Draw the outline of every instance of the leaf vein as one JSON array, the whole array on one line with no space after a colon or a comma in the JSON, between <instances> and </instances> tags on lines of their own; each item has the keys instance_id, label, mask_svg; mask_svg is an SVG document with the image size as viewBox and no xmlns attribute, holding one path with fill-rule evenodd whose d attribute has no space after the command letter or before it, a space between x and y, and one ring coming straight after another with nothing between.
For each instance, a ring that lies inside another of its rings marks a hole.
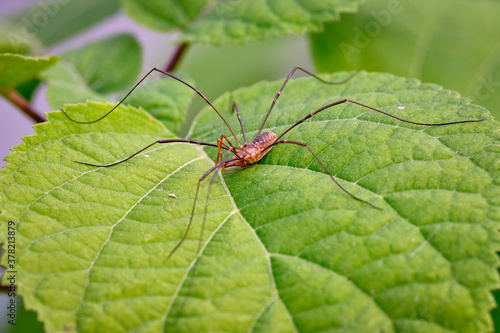
<instances>
[{"instance_id":1,"label":"leaf vein","mask_svg":"<svg viewBox=\"0 0 500 333\"><path fill-rule=\"evenodd\" d=\"M278 253L272 253L272 255L277 257L294 258L304 261L313 265L329 272L329 273L333 273L343 277L348 281L360 292L370 299L372 299L374 303L382 313L386 315L388 320L389 318L393 327L393 331L396 332L394 325L394 320L371 295L366 292L361 288L352 280L347 276L340 273L332 269L323 266L319 264L301 257Z\"/></svg>"},{"instance_id":2,"label":"leaf vein","mask_svg":"<svg viewBox=\"0 0 500 333\"><path fill-rule=\"evenodd\" d=\"M97 252L94 258L86 271L87 273L86 283L84 287L83 287L81 299L79 303L80 304L76 312L78 312L84 302L86 291L90 284L90 272L93 268L102 251L111 238L114 229L139 203L166 180L176 173L184 168L190 164L196 161L203 159L203 157L199 157L194 159L187 162L169 174L161 181L148 191L133 205L130 208L117 222L110 227L110 231L107 238L103 243L101 247ZM76 324L78 326L78 320Z\"/></svg>"}]
</instances>

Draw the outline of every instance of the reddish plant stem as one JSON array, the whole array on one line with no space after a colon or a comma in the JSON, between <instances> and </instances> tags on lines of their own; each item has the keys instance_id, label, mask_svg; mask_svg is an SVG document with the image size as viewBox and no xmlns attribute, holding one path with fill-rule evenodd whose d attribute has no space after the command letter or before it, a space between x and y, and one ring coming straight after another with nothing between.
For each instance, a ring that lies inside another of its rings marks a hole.
<instances>
[{"instance_id":1,"label":"reddish plant stem","mask_svg":"<svg viewBox=\"0 0 500 333\"><path fill-rule=\"evenodd\" d=\"M30 105L28 101L16 91L12 89L9 89L5 95L5 96L9 101L15 105L27 115L31 118L37 123L45 122L45 119L38 114Z\"/></svg>"},{"instance_id":2,"label":"reddish plant stem","mask_svg":"<svg viewBox=\"0 0 500 333\"><path fill-rule=\"evenodd\" d=\"M169 60L164 70L167 72L171 72L174 71L178 64L185 51L186 51L189 46L189 44L187 43L178 44L174 52L169 59Z\"/></svg>"}]
</instances>

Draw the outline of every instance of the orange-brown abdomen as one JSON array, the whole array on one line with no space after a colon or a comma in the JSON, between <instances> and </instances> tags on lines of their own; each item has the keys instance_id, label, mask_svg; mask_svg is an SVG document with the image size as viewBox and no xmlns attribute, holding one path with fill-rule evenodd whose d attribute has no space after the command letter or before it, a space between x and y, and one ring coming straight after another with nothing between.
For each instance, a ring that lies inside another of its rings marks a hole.
<instances>
[{"instance_id":1,"label":"orange-brown abdomen","mask_svg":"<svg viewBox=\"0 0 500 333\"><path fill-rule=\"evenodd\" d=\"M233 161L226 164L225 167L234 167L239 166L244 167L256 163L264 157L272 148L266 149L275 142L276 134L272 132L264 132L248 143L240 149L236 151L239 157L240 157L244 160Z\"/></svg>"}]
</instances>

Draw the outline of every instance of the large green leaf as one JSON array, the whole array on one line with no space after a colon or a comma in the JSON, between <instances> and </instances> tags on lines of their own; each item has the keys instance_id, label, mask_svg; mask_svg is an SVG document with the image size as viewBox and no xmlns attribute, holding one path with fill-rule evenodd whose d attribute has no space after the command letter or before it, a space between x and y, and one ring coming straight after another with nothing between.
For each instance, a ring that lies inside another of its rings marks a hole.
<instances>
[{"instance_id":1,"label":"large green leaf","mask_svg":"<svg viewBox=\"0 0 500 333\"><path fill-rule=\"evenodd\" d=\"M348 69L362 68L366 70L390 72L397 75L419 78L424 81L436 83L458 91L475 102L489 108L495 117L500 117L500 40L497 33L500 29L500 3L496 1L445 0L441 1L424 0L397 2L377 1L360 7L360 11L356 15L344 14L341 21L325 24L325 33L311 34L311 43L315 62L319 71L329 72Z\"/></svg>"},{"instance_id":2,"label":"large green leaf","mask_svg":"<svg viewBox=\"0 0 500 333\"><path fill-rule=\"evenodd\" d=\"M383 209L378 211L347 196L332 181L304 148L286 145L275 147L260 163L248 169L215 179L209 203L205 206L210 177L202 185L192 229L179 250L168 260L169 252L181 238L189 220L198 178L213 164L199 147L182 144L158 145L126 162L109 168L95 168L73 162L107 163L117 161L158 139L172 136L161 124L138 110L123 107L100 122L83 126L71 122L59 112L48 114L49 122L35 127L37 135L29 137L6 158L9 163L1 172L0 219L16 223L18 286L28 308L37 310L48 331L183 331L308 332L334 329L359 332L488 331L492 326L489 310L495 305L489 290L498 287L495 250L499 249L499 125L486 110L440 87L384 74L360 74L345 85L328 86L311 79L294 80L287 86L265 128L279 132L313 110L337 99L350 98L415 121L437 122L480 118L484 122L435 127L406 124L357 106L341 105L323 112L287 134L287 139L307 142L347 190ZM254 135L281 82L262 83L234 92L250 138ZM226 129L214 112L207 109L198 118L192 130L193 137L214 142ZM91 104L66 107L72 117L81 112L90 121L110 108L110 104ZM198 240L205 207L207 212L201 255L197 256ZM235 114L224 113L235 130L239 129ZM222 109L229 104L228 94L214 103ZM349 74L341 73L326 79L337 80ZM207 148L208 155L215 155L217 149Z\"/></svg>"},{"instance_id":3,"label":"large green leaf","mask_svg":"<svg viewBox=\"0 0 500 333\"><path fill-rule=\"evenodd\" d=\"M129 15L140 23L152 28L167 31L180 28L186 32L180 37L180 41L196 43L210 43L215 44L241 42L253 40L261 40L273 36L281 36L291 34L301 34L308 31L322 31L323 22L339 20L339 13L352 12L365 0L283 0L276 1L256 0L219 0L215 1L199 0L195 1L179 0L160 1L152 0L143 1L137 0L122 0L123 7Z\"/></svg>"}]
</instances>

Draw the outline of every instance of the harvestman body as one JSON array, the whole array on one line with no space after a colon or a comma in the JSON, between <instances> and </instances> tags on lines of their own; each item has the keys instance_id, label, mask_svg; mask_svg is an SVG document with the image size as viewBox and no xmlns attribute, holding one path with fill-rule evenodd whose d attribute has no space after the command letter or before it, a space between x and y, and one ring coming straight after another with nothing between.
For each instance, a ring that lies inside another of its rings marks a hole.
<instances>
[{"instance_id":1,"label":"harvestman body","mask_svg":"<svg viewBox=\"0 0 500 333\"><path fill-rule=\"evenodd\" d=\"M236 111L245 143L241 145L232 129L224 118L208 99L198 90L186 82L167 72L154 68L147 73L129 92L120 102L103 116L93 121L87 122L77 121L71 118L62 110L69 119L80 124L88 124L96 122L104 118L117 108L149 75L155 71L168 76L184 84L196 92L219 116L229 129L237 144L235 147L224 133L216 144L187 139L169 139L156 141L124 159L111 164L99 165L83 162L76 162L87 165L98 167L108 167L122 163L133 157L157 143L169 143L180 142L214 147L218 149L216 164L204 174L199 179L189 222L183 237L171 251L169 257L179 248L186 238L192 224L197 199L201 183L210 173L215 172L209 185L207 197L207 205L211 187L219 170L222 169L223 174L246 169L261 160L277 144L292 144L306 147L338 187L351 197L376 209L380 208L352 194L340 185L315 153L306 143L281 139L284 135L297 126L321 111L346 102L358 105L372 110L407 123L425 126L438 126L483 121L481 120L468 120L434 124L421 123L405 120L380 110L349 99L344 99L328 104L306 116L291 126L278 136L272 132L261 133L268 118L277 100L283 91L286 85L294 73L299 70L326 84L341 84L350 80L357 72L353 74L346 79L338 82L328 82L309 72L299 67L295 67L290 73L274 98L257 135L252 141L247 142L245 131L236 102L233 101L233 107ZM198 248L198 253L201 249L207 207L205 208ZM234 168L238 168L227 172L224 168ZM226 155L221 154L223 149L227 151Z\"/></svg>"}]
</instances>

